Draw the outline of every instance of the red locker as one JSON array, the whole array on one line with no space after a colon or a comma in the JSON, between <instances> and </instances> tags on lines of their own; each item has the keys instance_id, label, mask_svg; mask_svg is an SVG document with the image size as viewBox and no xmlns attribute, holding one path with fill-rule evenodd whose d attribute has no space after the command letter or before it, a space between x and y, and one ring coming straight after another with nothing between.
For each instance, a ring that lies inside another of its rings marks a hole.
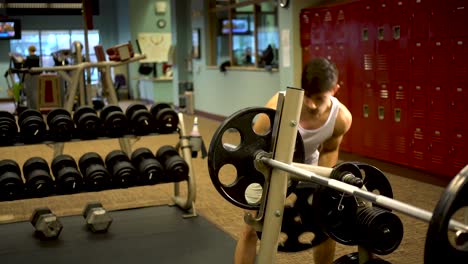
<instances>
[{"instance_id":1,"label":"red locker","mask_svg":"<svg viewBox=\"0 0 468 264\"><path fill-rule=\"evenodd\" d=\"M465 0L451 0L453 4L452 11L452 13L450 17L451 31L451 36L454 37L468 37L468 2Z\"/></svg>"},{"instance_id":2,"label":"red locker","mask_svg":"<svg viewBox=\"0 0 468 264\"><path fill-rule=\"evenodd\" d=\"M334 35L334 41L337 42L343 43L347 42L346 19L347 14L346 10L344 6L338 6L336 9L336 18L334 22L334 27L333 31Z\"/></svg>"},{"instance_id":3,"label":"red locker","mask_svg":"<svg viewBox=\"0 0 468 264\"><path fill-rule=\"evenodd\" d=\"M448 143L448 135L446 128L442 127L431 127L429 132L431 136L430 137L429 150L428 169L432 172L444 175L448 175L448 169L450 162L449 155L449 151L450 147Z\"/></svg>"},{"instance_id":4,"label":"red locker","mask_svg":"<svg viewBox=\"0 0 468 264\"><path fill-rule=\"evenodd\" d=\"M431 49L430 64L429 66L430 70L430 77L432 81L442 81L446 82L448 77L453 69L451 69L453 60L453 56L451 52L451 39L436 39L431 41L431 46L430 51Z\"/></svg>"},{"instance_id":5,"label":"red locker","mask_svg":"<svg viewBox=\"0 0 468 264\"><path fill-rule=\"evenodd\" d=\"M428 106L429 114L429 120L428 124L434 127L447 127L447 113L449 112L447 96L449 92L449 85L445 82L440 81L436 81L431 83L431 89L429 93L429 108Z\"/></svg>"},{"instance_id":6,"label":"red locker","mask_svg":"<svg viewBox=\"0 0 468 264\"><path fill-rule=\"evenodd\" d=\"M452 78L458 82L468 82L468 38L453 38L453 65Z\"/></svg>"},{"instance_id":7,"label":"red locker","mask_svg":"<svg viewBox=\"0 0 468 264\"><path fill-rule=\"evenodd\" d=\"M411 146L410 151L410 166L422 169L427 169L428 151L428 146L426 128L424 125L420 125L412 124L410 130L410 141L411 139L410 146Z\"/></svg>"},{"instance_id":8,"label":"red locker","mask_svg":"<svg viewBox=\"0 0 468 264\"><path fill-rule=\"evenodd\" d=\"M409 123L412 124L425 125L427 118L427 112L428 84L421 82L412 82L410 88L411 95Z\"/></svg>"},{"instance_id":9,"label":"red locker","mask_svg":"<svg viewBox=\"0 0 468 264\"><path fill-rule=\"evenodd\" d=\"M307 46L302 48L302 65L305 65L311 57L313 57L311 50L311 45Z\"/></svg>"},{"instance_id":10,"label":"red locker","mask_svg":"<svg viewBox=\"0 0 468 264\"><path fill-rule=\"evenodd\" d=\"M347 64L343 63L341 64L337 64L338 72L339 70L339 75L338 84L340 85L340 89L338 91L335 95L341 103L345 105L349 110L350 106L350 87L348 86L347 73L346 65ZM352 148L352 140L351 131L349 131L345 137L344 136L340 146L341 150L350 152Z\"/></svg>"},{"instance_id":11,"label":"red locker","mask_svg":"<svg viewBox=\"0 0 468 264\"><path fill-rule=\"evenodd\" d=\"M375 147L377 144L377 135L380 130L376 127L377 121L377 105L375 100L376 96L375 85L371 80L367 80L362 83L362 101L361 112L362 116L361 129L362 137L361 141L362 147L362 154L371 157L375 157L375 153L376 151Z\"/></svg>"},{"instance_id":12,"label":"red locker","mask_svg":"<svg viewBox=\"0 0 468 264\"><path fill-rule=\"evenodd\" d=\"M408 0L402 1L404 0L399 0L395 1L390 1L390 12L391 14L390 19L392 34L391 38L395 41L393 47L396 48L407 49L407 42L409 38L410 27L411 23L411 15Z\"/></svg>"},{"instance_id":13,"label":"red locker","mask_svg":"<svg viewBox=\"0 0 468 264\"><path fill-rule=\"evenodd\" d=\"M301 47L307 47L311 45L311 33L312 29L311 27L313 15L313 11L311 10L302 10L300 14L300 39Z\"/></svg>"},{"instance_id":14,"label":"red locker","mask_svg":"<svg viewBox=\"0 0 468 264\"><path fill-rule=\"evenodd\" d=\"M452 6L446 3L446 1L432 1L430 9L429 32L429 36L432 38L445 38L450 37L450 18L452 11Z\"/></svg>"},{"instance_id":15,"label":"red locker","mask_svg":"<svg viewBox=\"0 0 468 264\"><path fill-rule=\"evenodd\" d=\"M464 130L468 131L468 116L467 112L468 92L468 83L458 83L451 86L452 88L449 94L449 109L448 113L449 127L452 130Z\"/></svg>"},{"instance_id":16,"label":"red locker","mask_svg":"<svg viewBox=\"0 0 468 264\"><path fill-rule=\"evenodd\" d=\"M411 49L411 79L423 80L428 78L428 68L430 58L429 53L429 49L426 41L412 40L414 41L410 41Z\"/></svg>"},{"instance_id":17,"label":"red locker","mask_svg":"<svg viewBox=\"0 0 468 264\"><path fill-rule=\"evenodd\" d=\"M409 94L409 86L407 82L403 81L393 81L392 90L392 117L391 125L392 137L391 160L392 161L399 164L408 165L409 163L408 157L410 156L409 144L408 135L408 116Z\"/></svg>"},{"instance_id":18,"label":"red locker","mask_svg":"<svg viewBox=\"0 0 468 264\"><path fill-rule=\"evenodd\" d=\"M310 18L311 24L311 36L310 34L312 44L322 44L324 41L323 37L324 39L322 24L322 19L320 14L320 9L312 9L313 13L312 13Z\"/></svg>"},{"instance_id":19,"label":"red locker","mask_svg":"<svg viewBox=\"0 0 468 264\"><path fill-rule=\"evenodd\" d=\"M412 3L411 10L412 8L410 37L413 39L427 39L429 30L429 8L430 0L412 0Z\"/></svg>"},{"instance_id":20,"label":"red locker","mask_svg":"<svg viewBox=\"0 0 468 264\"><path fill-rule=\"evenodd\" d=\"M324 36L324 42L327 43L334 42L334 24L336 19L336 15L331 8L328 8L321 11L322 24L322 28Z\"/></svg>"},{"instance_id":21,"label":"red locker","mask_svg":"<svg viewBox=\"0 0 468 264\"><path fill-rule=\"evenodd\" d=\"M451 145L449 150L451 162L451 166L448 167L449 172L449 176L454 176L462 169L468 164L468 157L467 153L468 145L468 130L459 130L457 131L450 131L450 137Z\"/></svg>"},{"instance_id":22,"label":"red locker","mask_svg":"<svg viewBox=\"0 0 468 264\"><path fill-rule=\"evenodd\" d=\"M380 82L379 84L378 82L377 107L372 111L376 111L376 115L377 117L375 125L376 129L376 137L377 139L375 147L375 156L380 159L386 160L390 160L391 154L391 146L393 134L392 121L391 105L390 86L388 82Z\"/></svg>"}]
</instances>

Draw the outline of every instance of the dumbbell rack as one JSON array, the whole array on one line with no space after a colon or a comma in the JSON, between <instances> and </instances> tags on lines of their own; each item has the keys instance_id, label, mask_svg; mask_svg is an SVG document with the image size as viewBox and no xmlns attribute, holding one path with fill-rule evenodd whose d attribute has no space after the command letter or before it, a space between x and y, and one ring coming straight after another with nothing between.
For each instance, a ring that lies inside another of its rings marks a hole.
<instances>
[{"instance_id":1,"label":"dumbbell rack","mask_svg":"<svg viewBox=\"0 0 468 264\"><path fill-rule=\"evenodd\" d=\"M108 99L108 103L118 105L118 100L115 91L113 88L110 72L111 67L119 66L125 64L138 61L146 58L146 55L137 55L125 61L115 62L116 61L93 62L94 63L86 62L80 63L76 65L49 67L31 68L31 72L56 71L63 76L70 82L70 89L63 108L71 113L73 108L74 97L78 91L80 85L83 81L82 76L84 70L91 67L98 67L101 72L102 80L105 93ZM197 215L195 207L196 189L195 177L192 164L192 155L190 139L185 127L185 122L183 113L178 113L179 121L178 127L179 141L176 146L181 153L181 157L185 160L189 168L189 173L187 181L187 197L181 197L179 182L174 182L174 195L172 198L173 203L171 205L176 205L181 209L187 213L183 217L193 217ZM131 145L129 137L119 137L119 143L121 148L127 155L131 155ZM64 146L65 142L53 142L54 154L54 158L63 153ZM67 71L73 71L71 79L65 72Z\"/></svg>"}]
</instances>

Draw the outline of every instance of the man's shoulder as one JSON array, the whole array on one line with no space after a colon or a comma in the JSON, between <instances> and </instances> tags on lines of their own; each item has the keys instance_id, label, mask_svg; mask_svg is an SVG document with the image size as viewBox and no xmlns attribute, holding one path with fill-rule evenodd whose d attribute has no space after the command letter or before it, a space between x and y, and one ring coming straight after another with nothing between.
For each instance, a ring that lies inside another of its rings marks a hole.
<instances>
[{"instance_id":1,"label":"man's shoulder","mask_svg":"<svg viewBox=\"0 0 468 264\"><path fill-rule=\"evenodd\" d=\"M336 136L340 136L345 134L350 128L352 123L352 114L344 104L340 103L339 108L339 109L335 123L335 126L334 133Z\"/></svg>"}]
</instances>

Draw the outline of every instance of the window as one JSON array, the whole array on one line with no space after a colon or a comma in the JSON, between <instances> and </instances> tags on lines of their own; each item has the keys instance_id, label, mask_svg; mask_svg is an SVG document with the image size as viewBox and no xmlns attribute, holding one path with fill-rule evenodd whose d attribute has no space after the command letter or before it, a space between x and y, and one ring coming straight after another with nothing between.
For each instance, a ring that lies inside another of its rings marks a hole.
<instances>
[{"instance_id":1,"label":"window","mask_svg":"<svg viewBox=\"0 0 468 264\"><path fill-rule=\"evenodd\" d=\"M279 40L277 14L277 0L227 0L223 1L215 0L211 0L209 10L211 45L208 61L209 65L220 65L226 62L230 62L231 66L250 67L263 67L267 66L278 67L278 56Z\"/></svg>"},{"instance_id":2,"label":"window","mask_svg":"<svg viewBox=\"0 0 468 264\"><path fill-rule=\"evenodd\" d=\"M17 40L10 40L10 52L20 54L26 57L29 53L27 48L31 45L36 46L37 50L36 54L41 58L41 66L46 67L51 67L55 65L52 53L62 50L73 50L73 42L78 41L84 45L84 30L43 30L39 31L35 30L26 30L22 32L22 38ZM89 30L88 34L90 61L97 61L93 47L100 44L99 30ZM97 69L93 68L91 70L91 80L94 82L98 81L98 73Z\"/></svg>"}]
</instances>

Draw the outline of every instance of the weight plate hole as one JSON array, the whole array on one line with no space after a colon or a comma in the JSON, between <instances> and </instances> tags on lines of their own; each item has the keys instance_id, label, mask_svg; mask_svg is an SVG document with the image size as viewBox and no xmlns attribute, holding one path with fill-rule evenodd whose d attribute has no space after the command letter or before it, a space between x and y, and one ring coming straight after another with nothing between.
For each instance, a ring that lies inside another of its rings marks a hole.
<instances>
[{"instance_id":1,"label":"weight plate hole","mask_svg":"<svg viewBox=\"0 0 468 264\"><path fill-rule=\"evenodd\" d=\"M262 186L258 183L251 183L246 189L244 194L245 196L245 198L248 204L253 205L257 205L260 203L262 196L263 190Z\"/></svg>"},{"instance_id":2,"label":"weight plate hole","mask_svg":"<svg viewBox=\"0 0 468 264\"><path fill-rule=\"evenodd\" d=\"M252 123L252 128L254 132L258 135L267 135L271 130L271 125L272 123L268 115L264 113L260 113L255 116Z\"/></svg>"},{"instance_id":3,"label":"weight plate hole","mask_svg":"<svg viewBox=\"0 0 468 264\"><path fill-rule=\"evenodd\" d=\"M228 151L233 151L237 150L241 142L241 135L239 131L237 129L233 128L229 128L224 132L221 140L222 140L223 147Z\"/></svg>"},{"instance_id":4,"label":"weight plate hole","mask_svg":"<svg viewBox=\"0 0 468 264\"><path fill-rule=\"evenodd\" d=\"M231 185L236 181L237 177L237 171L234 165L230 164L225 164L220 168L218 176L220 182L223 186L227 187Z\"/></svg>"}]
</instances>

